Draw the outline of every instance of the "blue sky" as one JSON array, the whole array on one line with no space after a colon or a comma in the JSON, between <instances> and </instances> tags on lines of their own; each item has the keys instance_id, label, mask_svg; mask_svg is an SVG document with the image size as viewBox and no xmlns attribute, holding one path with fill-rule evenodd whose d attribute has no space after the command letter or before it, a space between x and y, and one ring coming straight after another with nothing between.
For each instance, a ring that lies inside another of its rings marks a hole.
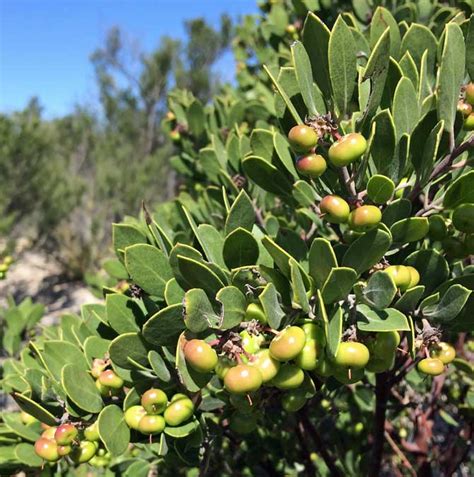
<instances>
[{"instance_id":1,"label":"blue sky","mask_svg":"<svg viewBox=\"0 0 474 477\"><path fill-rule=\"evenodd\" d=\"M35 95L39 97L47 117L59 116L71 110L75 103L84 103L94 106L97 100L93 71L89 59L89 54L102 44L110 27L117 25L121 27L130 39L136 40L147 51L156 46L161 35L170 35L178 38L183 36L183 21L203 15L211 24L218 26L221 13L226 12L236 19L239 15L256 12L256 0L0 0L0 112L6 112L23 108L30 97ZM234 70L230 53L220 61L218 67L222 72Z\"/></svg>"}]
</instances>

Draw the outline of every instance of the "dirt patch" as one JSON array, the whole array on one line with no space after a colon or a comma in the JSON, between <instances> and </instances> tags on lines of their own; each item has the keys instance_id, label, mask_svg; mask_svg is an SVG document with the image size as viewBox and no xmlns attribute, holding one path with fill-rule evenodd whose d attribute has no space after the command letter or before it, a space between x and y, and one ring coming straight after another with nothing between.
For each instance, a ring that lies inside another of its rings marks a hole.
<instances>
[{"instance_id":1,"label":"dirt patch","mask_svg":"<svg viewBox=\"0 0 474 477\"><path fill-rule=\"evenodd\" d=\"M7 296L13 296L17 304L26 297L31 297L33 301L44 304L46 308L45 321L53 320L62 314L67 312L78 313L83 303L100 302L81 281L72 281L64 274L60 265L44 253L36 251L26 251L16 257L16 261L12 265L8 272L6 280L0 281L0 305L5 304Z\"/></svg>"}]
</instances>

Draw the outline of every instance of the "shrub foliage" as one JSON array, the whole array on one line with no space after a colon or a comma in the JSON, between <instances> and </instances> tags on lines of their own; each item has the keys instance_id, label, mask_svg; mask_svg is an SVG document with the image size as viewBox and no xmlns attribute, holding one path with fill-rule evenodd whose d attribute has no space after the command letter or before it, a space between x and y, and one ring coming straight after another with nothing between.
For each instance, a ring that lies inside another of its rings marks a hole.
<instances>
[{"instance_id":1,"label":"shrub foliage","mask_svg":"<svg viewBox=\"0 0 474 477\"><path fill-rule=\"evenodd\" d=\"M117 285L104 288L105 303L83 306L81 316L65 316L58 327L47 329L23 351L5 361L3 385L26 414L3 413L0 461L5 470L41 466L68 474L84 461L118 475L144 475L157 467L159 474L197 475L447 475L474 470L469 452L474 402L471 334L474 327L473 202L471 79L474 75L474 18L466 2L451 7L435 2L334 2L297 1L265 3L261 19L245 18L234 41L239 73L239 87L225 89L205 106L193 94L178 89L168 96L169 113L162 125L176 143L176 153L169 161L184 179L178 198L113 226L113 245L117 258L106 265ZM42 436L40 422L54 428Z\"/></svg>"}]
</instances>

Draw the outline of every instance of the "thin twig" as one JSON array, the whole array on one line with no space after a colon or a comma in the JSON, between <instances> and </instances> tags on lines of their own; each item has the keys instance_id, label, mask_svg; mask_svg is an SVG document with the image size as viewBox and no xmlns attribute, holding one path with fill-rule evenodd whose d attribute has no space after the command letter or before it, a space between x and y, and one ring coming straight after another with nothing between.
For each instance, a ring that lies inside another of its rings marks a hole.
<instances>
[{"instance_id":1,"label":"thin twig","mask_svg":"<svg viewBox=\"0 0 474 477\"><path fill-rule=\"evenodd\" d=\"M395 442L387 431L386 430L384 434L387 441L393 450L399 457L402 460L403 464L409 471L413 477L416 477L416 472L412 465L411 464L408 459Z\"/></svg>"},{"instance_id":2,"label":"thin twig","mask_svg":"<svg viewBox=\"0 0 474 477\"><path fill-rule=\"evenodd\" d=\"M469 139L452 150L452 152L445 157L433 170L429 177L428 182L430 182L440 175L447 171L451 166L452 162L458 157L470 148L474 146L474 133ZM409 199L412 200L416 198L421 190L421 185L418 181L415 186L408 196Z\"/></svg>"},{"instance_id":3,"label":"thin twig","mask_svg":"<svg viewBox=\"0 0 474 477\"><path fill-rule=\"evenodd\" d=\"M347 167L341 167L343 168L339 168L339 174L341 182L343 183L347 190L350 196L355 198L357 195L354 182L352 181L348 171Z\"/></svg>"}]
</instances>

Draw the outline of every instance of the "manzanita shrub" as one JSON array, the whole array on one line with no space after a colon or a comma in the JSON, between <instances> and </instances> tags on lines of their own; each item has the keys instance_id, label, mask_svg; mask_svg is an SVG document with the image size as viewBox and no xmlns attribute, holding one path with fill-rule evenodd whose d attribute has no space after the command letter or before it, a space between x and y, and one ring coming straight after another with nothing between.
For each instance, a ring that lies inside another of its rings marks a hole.
<instances>
[{"instance_id":1,"label":"manzanita shrub","mask_svg":"<svg viewBox=\"0 0 474 477\"><path fill-rule=\"evenodd\" d=\"M337 15L335 2L294 1L265 3L266 14L256 26L251 18L244 21L235 42L240 74L238 89L228 88L205 107L188 92L176 91L169 96L169 112L163 126L176 143L176 155L169 159L183 179L179 197L150 213L144 205L141 216L113 226L113 245L118 259L106 265L117 286L104 288L105 303L83 306L81 316L68 315L4 365L3 389L11 393L23 413L3 413L0 459L4 470L44 467L43 472L82 473L86 463L109 475L252 475L329 475L333 476L464 475L474 472L471 450L474 401L471 335L474 327L474 266L474 174L472 170L474 62L474 18L466 1L450 7L434 2L388 2L393 13L378 2L354 2L354 10Z\"/></svg>"}]
</instances>

